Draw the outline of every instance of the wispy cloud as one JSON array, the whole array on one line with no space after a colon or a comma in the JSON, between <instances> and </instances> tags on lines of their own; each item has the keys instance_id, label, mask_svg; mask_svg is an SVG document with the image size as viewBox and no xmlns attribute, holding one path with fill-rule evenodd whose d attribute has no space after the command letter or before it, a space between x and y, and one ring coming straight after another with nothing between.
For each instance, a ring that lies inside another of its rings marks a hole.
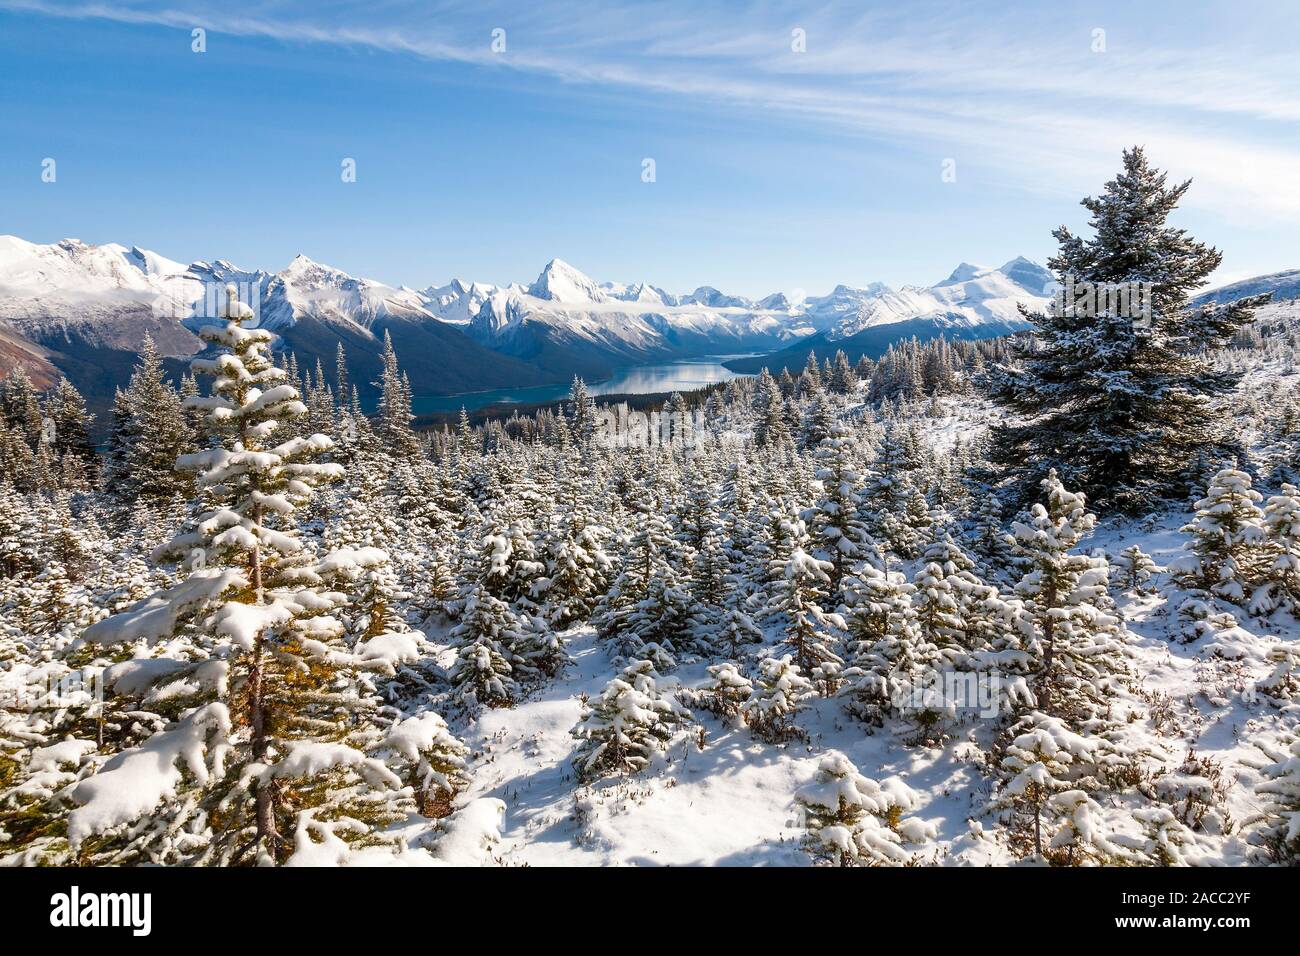
<instances>
[{"instance_id":1,"label":"wispy cloud","mask_svg":"<svg viewBox=\"0 0 1300 956\"><path fill-rule=\"evenodd\" d=\"M0 0L0 9L57 17L173 27L298 43L357 47L582 85L679 98L702 106L761 115L789 125L810 123L895 144L917 157L948 157L1028 189L1077 192L1080 183L1096 184L1113 170L1119 149L1136 141L1149 145L1157 161L1199 181L1188 202L1224 215L1293 219L1300 214L1300 145L1293 132L1300 117L1300 72L1294 69L1294 51L1232 47L1210 55L1191 40L1182 48L1154 48L1123 31L1125 16L1116 12L1106 52L1095 53L1088 19L1021 15L1015 20L944 4L912 4L903 15L830 4L801 14L767 4L680 3L546 4L525 11L506 3L368 4L360 14L355 5L229 2L221 5L141 2L56 4L42 0ZM508 51L500 56L489 48L490 30L507 29ZM807 52L791 50L792 29L806 33Z\"/></svg>"}]
</instances>

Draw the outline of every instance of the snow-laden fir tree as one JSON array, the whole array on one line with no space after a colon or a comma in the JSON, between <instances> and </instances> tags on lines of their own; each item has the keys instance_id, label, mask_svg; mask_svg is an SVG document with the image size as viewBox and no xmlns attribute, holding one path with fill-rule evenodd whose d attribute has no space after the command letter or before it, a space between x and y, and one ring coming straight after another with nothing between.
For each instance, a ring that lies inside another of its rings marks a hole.
<instances>
[{"instance_id":1,"label":"snow-laden fir tree","mask_svg":"<svg viewBox=\"0 0 1300 956\"><path fill-rule=\"evenodd\" d=\"M604 549L610 532L596 520L575 487L566 496L565 508L557 517L547 537L543 552L545 575L535 583L534 590L543 606L543 614L554 628L563 629L590 616L607 584L614 563Z\"/></svg>"},{"instance_id":2,"label":"snow-laden fir tree","mask_svg":"<svg viewBox=\"0 0 1300 956\"><path fill-rule=\"evenodd\" d=\"M1254 838L1263 848L1268 859L1275 864L1293 866L1300 864L1300 736L1295 736L1281 746L1262 744L1261 749L1271 761L1262 768L1264 778L1255 789L1264 809Z\"/></svg>"},{"instance_id":3,"label":"snow-laden fir tree","mask_svg":"<svg viewBox=\"0 0 1300 956\"><path fill-rule=\"evenodd\" d=\"M931 520L927 503L923 494L915 485L908 472L901 470L899 465L889 465L886 460L881 460L882 470L871 482L865 499L866 505L874 520L873 532L881 545L901 558L911 559L919 557L929 540Z\"/></svg>"},{"instance_id":4,"label":"snow-laden fir tree","mask_svg":"<svg viewBox=\"0 0 1300 956\"><path fill-rule=\"evenodd\" d=\"M900 572L888 572L866 565L851 579L845 617L850 666L843 672L847 682L842 692L848 700L848 709L856 715L878 724L890 710L896 689L896 662L914 654L918 647L919 637L912 597L915 589Z\"/></svg>"},{"instance_id":5,"label":"snow-laden fir tree","mask_svg":"<svg viewBox=\"0 0 1300 956\"><path fill-rule=\"evenodd\" d=\"M1123 550L1112 562L1112 566L1116 572L1116 583L1126 590L1141 593L1145 591L1151 578L1162 570L1150 555L1143 551L1139 545L1135 543Z\"/></svg>"},{"instance_id":6,"label":"snow-laden fir tree","mask_svg":"<svg viewBox=\"0 0 1300 956\"><path fill-rule=\"evenodd\" d=\"M467 677L470 672L460 669L472 661L472 671L480 676L473 682L489 696L478 696L479 702L501 707L517 696L505 681L500 689L509 692L502 696L497 689L481 682L489 671L499 674L502 660L510 665L516 682L525 681L539 674L551 676L560 670L568 658L562 642L540 613L533 596L544 567L536 558L536 545L525 535L521 520L505 525L499 513L503 509L493 508L474 537L478 548L468 556L463 568L464 577L457 625L451 632L463 651L457 673ZM471 653L470 646L481 645Z\"/></svg>"},{"instance_id":7,"label":"snow-laden fir tree","mask_svg":"<svg viewBox=\"0 0 1300 956\"><path fill-rule=\"evenodd\" d=\"M68 840L68 817L77 806L73 797L78 780L94 772L112 754L136 746L168 725L167 703L148 703L106 678L115 669L130 668L130 662L109 667L82 652L51 654L54 644L34 641L0 623L0 691L6 703L0 710L0 834L0 865L63 865L81 861L112 862L112 857L78 855ZM97 692L106 682L114 692L110 695Z\"/></svg>"},{"instance_id":8,"label":"snow-laden fir tree","mask_svg":"<svg viewBox=\"0 0 1300 956\"><path fill-rule=\"evenodd\" d=\"M739 671L735 663L728 661L708 667L709 681L690 695L690 701L696 706L727 720L736 720L753 691L753 683Z\"/></svg>"},{"instance_id":9,"label":"snow-laden fir tree","mask_svg":"<svg viewBox=\"0 0 1300 956\"><path fill-rule=\"evenodd\" d=\"M167 504L175 495L188 495L193 486L192 476L175 468L176 457L192 446L193 439L178 393L166 380L161 359L150 337L146 335L141 349L140 360L125 390L120 391L114 404L108 440L108 454L104 478L106 491L125 513L139 504L155 508Z\"/></svg>"},{"instance_id":10,"label":"snow-laden fir tree","mask_svg":"<svg viewBox=\"0 0 1300 956\"><path fill-rule=\"evenodd\" d=\"M758 529L757 520L759 516L758 497L753 486L753 479L748 462L742 457L727 468L720 502L723 543L730 561L737 570L745 572L744 565L752 552Z\"/></svg>"},{"instance_id":11,"label":"snow-laden fir tree","mask_svg":"<svg viewBox=\"0 0 1300 956\"><path fill-rule=\"evenodd\" d=\"M477 538L478 553L472 563L485 587L496 597L529 611L537 609L533 597L535 585L544 572L545 566L539 558L536 546L528 534L523 519L510 517L504 514L505 509L498 507L487 510Z\"/></svg>"},{"instance_id":12,"label":"snow-laden fir tree","mask_svg":"<svg viewBox=\"0 0 1300 956\"><path fill-rule=\"evenodd\" d=\"M1169 808L1161 806L1148 806L1134 809L1131 816L1141 828L1141 836L1134 837L1127 834L1111 834L1108 839L1111 845L1127 863L1155 866L1180 866L1203 865L1204 856L1196 848L1196 835Z\"/></svg>"},{"instance_id":13,"label":"snow-laden fir tree","mask_svg":"<svg viewBox=\"0 0 1300 956\"><path fill-rule=\"evenodd\" d=\"M460 700L468 706L510 707L516 702L521 692L520 683L534 677L538 671L527 658L533 636L527 625L505 602L494 596L481 581L468 585L463 595L459 620L449 634L457 648L457 658L450 675L452 684Z\"/></svg>"},{"instance_id":14,"label":"snow-laden fir tree","mask_svg":"<svg viewBox=\"0 0 1300 956\"><path fill-rule=\"evenodd\" d=\"M675 522L677 530L674 536L688 555L699 551L709 530L716 530L717 501L710 487L707 476L698 468L690 479L684 503L678 510Z\"/></svg>"},{"instance_id":15,"label":"snow-laden fir tree","mask_svg":"<svg viewBox=\"0 0 1300 956\"><path fill-rule=\"evenodd\" d=\"M814 457L817 467L816 476L823 490L814 507L800 515L809 528L817 556L830 562L828 596L832 607L843 602L843 579L855 567L864 561L883 568L883 559L860 514L862 499L860 492L862 478L855 465L856 441L847 425L836 423L830 427L830 434L818 444Z\"/></svg>"},{"instance_id":16,"label":"snow-laden fir tree","mask_svg":"<svg viewBox=\"0 0 1300 956\"><path fill-rule=\"evenodd\" d=\"M1266 504L1262 523L1265 531L1270 562L1262 572L1267 582L1254 596L1253 601L1256 607L1269 609L1285 603L1293 612L1300 610L1300 489L1284 483L1279 494L1270 496Z\"/></svg>"},{"instance_id":17,"label":"snow-laden fir tree","mask_svg":"<svg viewBox=\"0 0 1300 956\"><path fill-rule=\"evenodd\" d=\"M751 612L756 606L757 596L747 595L746 581L742 574L728 574L726 596L721 621L715 632L715 641L729 657L735 658L743 645L762 643L765 638L762 630L755 621Z\"/></svg>"},{"instance_id":18,"label":"snow-laden fir tree","mask_svg":"<svg viewBox=\"0 0 1300 956\"><path fill-rule=\"evenodd\" d=\"M740 608L741 595L732 595L732 589L738 586L737 576L731 573L730 563L718 528L711 525L705 532L701 546L692 557L690 571L690 591L696 606L694 613L695 626L694 645L703 653L713 653L721 642L733 646L744 635L738 630L727 631L733 627L744 623L730 615L731 610Z\"/></svg>"},{"instance_id":19,"label":"snow-laden fir tree","mask_svg":"<svg viewBox=\"0 0 1300 956\"><path fill-rule=\"evenodd\" d=\"M790 654L777 658L766 658L759 662L759 676L741 710L745 722L757 737L771 743L775 743L802 736L802 731L792 722L806 700L814 694L813 684L799 671Z\"/></svg>"},{"instance_id":20,"label":"snow-laden fir tree","mask_svg":"<svg viewBox=\"0 0 1300 956\"><path fill-rule=\"evenodd\" d=\"M266 355L273 333L239 324L252 311L238 303L228 292L228 323L200 331L217 354L191 363L195 371L213 378L211 397L190 399L204 413L210 448L179 457L177 467L191 473L211 507L158 553L182 560L184 580L85 630L86 641L107 646L144 642L163 651L146 671L179 712L173 724L136 747L122 751L78 783L71 796L79 805L68 817L67 840L82 858L230 864L285 861L292 849L289 838L306 816L322 822L349 820L341 831L350 844L380 841L383 825L401 816L412 795L383 761L369 753L383 732L375 701L344 638L344 625L332 614L348 601L329 581L357 565L346 552L318 554L299 537L291 516L317 485L342 478L341 466L315 461L332 446L325 435L274 440L281 423L307 411L286 376Z\"/></svg>"},{"instance_id":21,"label":"snow-laden fir tree","mask_svg":"<svg viewBox=\"0 0 1300 956\"><path fill-rule=\"evenodd\" d=\"M1232 466L1218 472L1210 484L1205 497L1196 502L1197 511L1194 520L1181 530L1192 537L1188 547L1190 553L1174 562L1173 569L1186 583L1238 604L1245 603L1249 590L1262 576L1266 534L1263 526L1264 514L1256 505L1263 497L1252 488L1249 475Z\"/></svg>"},{"instance_id":22,"label":"snow-laden fir tree","mask_svg":"<svg viewBox=\"0 0 1300 956\"><path fill-rule=\"evenodd\" d=\"M635 660L626 666L587 707L572 734L579 740L573 763L580 780L591 780L610 774L635 773L645 769L654 754L663 750L691 717L690 712L677 701L672 692L659 686L660 678L651 661Z\"/></svg>"},{"instance_id":23,"label":"snow-laden fir tree","mask_svg":"<svg viewBox=\"0 0 1300 956\"><path fill-rule=\"evenodd\" d=\"M773 562L777 577L770 606L770 611L783 617L783 646L790 650L797 665L807 675L826 665L839 665L843 663L834 648L845 628L845 622L839 614L827 611L821 605L826 601L832 567L830 562L817 559L808 553L809 539L803 523L800 519L787 519L783 524L786 536L793 543L789 557Z\"/></svg>"},{"instance_id":24,"label":"snow-laden fir tree","mask_svg":"<svg viewBox=\"0 0 1300 956\"><path fill-rule=\"evenodd\" d=\"M99 469L99 459L89 436L92 417L87 410L85 399L68 378L62 377L44 400L43 410L48 426L53 453L59 461L63 487L85 488L95 480Z\"/></svg>"},{"instance_id":25,"label":"snow-laden fir tree","mask_svg":"<svg viewBox=\"0 0 1300 956\"><path fill-rule=\"evenodd\" d=\"M423 550L423 558L411 595L408 614L412 623L421 625L431 616L438 618L450 618L458 614L460 609L458 604L459 590L447 548L434 546Z\"/></svg>"},{"instance_id":26,"label":"snow-laden fir tree","mask_svg":"<svg viewBox=\"0 0 1300 956\"><path fill-rule=\"evenodd\" d=\"M592 620L599 635L608 642L614 656L632 659L644 657L647 644L654 644L672 654L680 643L692 637L696 631L695 603L678 569L680 559L671 526L657 509L654 500L640 502L635 506L632 535L621 558L619 575L599 602Z\"/></svg>"},{"instance_id":27,"label":"snow-laden fir tree","mask_svg":"<svg viewBox=\"0 0 1300 956\"><path fill-rule=\"evenodd\" d=\"M830 389L834 394L849 396L857 387L857 379L843 350L837 350L834 361L833 370L829 385Z\"/></svg>"},{"instance_id":28,"label":"snow-laden fir tree","mask_svg":"<svg viewBox=\"0 0 1300 956\"><path fill-rule=\"evenodd\" d=\"M818 448L823 441L832 436L836 423L836 410L829 397L825 392L817 391L813 395L800 430L799 443L802 450Z\"/></svg>"},{"instance_id":29,"label":"snow-laden fir tree","mask_svg":"<svg viewBox=\"0 0 1300 956\"><path fill-rule=\"evenodd\" d=\"M988 588L972 573L974 563L949 534L945 533L929 544L922 555L923 566L915 575L912 602L921 638L939 647L948 647L957 652L974 644L970 633L976 605L989 597Z\"/></svg>"},{"instance_id":30,"label":"snow-laden fir tree","mask_svg":"<svg viewBox=\"0 0 1300 956\"><path fill-rule=\"evenodd\" d=\"M1006 564L1012 552L1009 536L1003 526L1001 505L997 498L986 491L980 497L975 509L974 524L969 540L973 550L981 559L986 572L1001 570Z\"/></svg>"},{"instance_id":31,"label":"snow-laden fir tree","mask_svg":"<svg viewBox=\"0 0 1300 956\"><path fill-rule=\"evenodd\" d=\"M645 597L628 608L619 621L616 634L610 645L614 653L629 657L646 657L651 646L665 650L669 656L659 659L665 663L676 652L703 635L702 643L707 646L709 629L702 623L698 608L688 587L671 567L665 566L658 570L650 580Z\"/></svg>"},{"instance_id":32,"label":"snow-laden fir tree","mask_svg":"<svg viewBox=\"0 0 1300 956\"><path fill-rule=\"evenodd\" d=\"M1014 543L1030 568L1015 589L1025 604L1018 628L1028 637L1024 647L1031 655L1038 709L1051 716L1064 718L1076 730L1107 714L1112 696L1129 678L1128 650L1122 625L1106 592L1109 568L1105 558L1077 553L1073 550L1096 523L1096 516L1087 510L1085 496L1067 491L1054 472L1042 481L1047 504L1034 503L1026 520L1013 523Z\"/></svg>"},{"instance_id":33,"label":"snow-laden fir tree","mask_svg":"<svg viewBox=\"0 0 1300 956\"><path fill-rule=\"evenodd\" d=\"M730 564L723 542L721 531L716 525L711 524L706 527L700 544L691 558L690 565L691 591L696 600L713 615L724 605L729 590Z\"/></svg>"},{"instance_id":34,"label":"snow-laden fir tree","mask_svg":"<svg viewBox=\"0 0 1300 956\"><path fill-rule=\"evenodd\" d=\"M791 431L786 415L785 401L775 381L764 368L759 376L755 392L755 408L754 442L760 448L787 446L791 441Z\"/></svg>"},{"instance_id":35,"label":"snow-laden fir tree","mask_svg":"<svg viewBox=\"0 0 1300 956\"><path fill-rule=\"evenodd\" d=\"M27 580L18 592L15 611L29 633L41 637L44 643L51 648L64 646L97 618L96 610L84 587L73 582L62 562L51 558L37 575Z\"/></svg>"},{"instance_id":36,"label":"snow-laden fir tree","mask_svg":"<svg viewBox=\"0 0 1300 956\"><path fill-rule=\"evenodd\" d=\"M1187 486L1187 466L1196 453L1228 445L1222 398L1234 388L1239 375L1215 363L1210 356L1250 320L1260 298L1246 298L1225 306L1189 307L1189 297L1220 265L1222 254L1166 222L1191 184L1166 185L1166 175L1151 166L1141 146L1123 153L1123 170L1105 186L1102 196L1083 199L1095 235L1085 240L1063 226L1054 232L1060 250L1048 263L1063 288L1076 289L1074 302L1060 302L1043 313L1024 310L1034 335L1016 355L1018 366L1004 370L999 396L1021 421L996 427L991 447L996 460L1018 474L1023 499L1032 499L1037 484L1051 468L1098 503L1135 513Z\"/></svg>"},{"instance_id":37,"label":"snow-laden fir tree","mask_svg":"<svg viewBox=\"0 0 1300 956\"><path fill-rule=\"evenodd\" d=\"M411 398L410 383L401 372L389 332L385 330L379 383L380 395L377 422L378 433L396 458L404 458L419 454L419 442L411 428Z\"/></svg>"},{"instance_id":38,"label":"snow-laden fir tree","mask_svg":"<svg viewBox=\"0 0 1300 956\"><path fill-rule=\"evenodd\" d=\"M900 866L912 862L916 854L908 846L921 844L937 835L934 826L915 818L903 818L904 812L915 810L919 804L919 795L896 777L878 782L862 775L843 753L831 751L822 758L813 781L796 791L795 800L803 814L809 851L819 863L841 866Z\"/></svg>"},{"instance_id":39,"label":"snow-laden fir tree","mask_svg":"<svg viewBox=\"0 0 1300 956\"><path fill-rule=\"evenodd\" d=\"M570 429L573 439L581 451L585 454L590 452L592 444L597 438L599 423L596 408L585 383L581 378L575 375L570 392L570 414L572 421Z\"/></svg>"},{"instance_id":40,"label":"snow-laden fir tree","mask_svg":"<svg viewBox=\"0 0 1300 956\"><path fill-rule=\"evenodd\" d=\"M452 800L468 783L467 762L469 749L449 729L441 716L435 712L427 710L412 716L398 719L386 729L377 753L414 793L417 811L424 816L435 818L447 816L451 811Z\"/></svg>"},{"instance_id":41,"label":"snow-laden fir tree","mask_svg":"<svg viewBox=\"0 0 1300 956\"><path fill-rule=\"evenodd\" d=\"M1119 852L1102 831L1096 818L1099 807L1089 794L1099 788L1098 780L1112 751L1102 739L1073 732L1063 720L1033 710L1012 727L998 767L1003 780L992 805L1007 812L1013 848L1023 856L1033 855L1037 859L1060 865L1079 865L1112 863Z\"/></svg>"}]
</instances>

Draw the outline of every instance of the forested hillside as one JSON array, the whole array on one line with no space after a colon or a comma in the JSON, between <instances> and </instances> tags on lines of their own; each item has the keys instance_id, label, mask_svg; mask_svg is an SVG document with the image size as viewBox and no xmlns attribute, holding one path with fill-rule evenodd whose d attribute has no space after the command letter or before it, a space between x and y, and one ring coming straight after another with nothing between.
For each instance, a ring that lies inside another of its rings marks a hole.
<instances>
[{"instance_id":1,"label":"forested hillside","mask_svg":"<svg viewBox=\"0 0 1300 956\"><path fill-rule=\"evenodd\" d=\"M83 402L65 381L42 393L18 370L0 385L0 860L8 864L650 863L1183 865L1292 863L1300 856L1300 435L1300 312L1293 303L1248 299L1212 307L1188 304L1218 255L1165 224L1180 195L1135 150L1090 209L1095 237L1061 233L1056 269L1100 282L1157 279L1151 316L1026 314L1030 333L980 342L900 342L877 361L815 355L799 375L763 373L674 398L646 419L598 405L577 380L570 400L536 414L424 433L411 430L410 388L392 346L384 352L378 414L363 416L351 385L277 354L234 297L177 391L149 348L115 404L107 448L91 447Z\"/></svg>"}]
</instances>

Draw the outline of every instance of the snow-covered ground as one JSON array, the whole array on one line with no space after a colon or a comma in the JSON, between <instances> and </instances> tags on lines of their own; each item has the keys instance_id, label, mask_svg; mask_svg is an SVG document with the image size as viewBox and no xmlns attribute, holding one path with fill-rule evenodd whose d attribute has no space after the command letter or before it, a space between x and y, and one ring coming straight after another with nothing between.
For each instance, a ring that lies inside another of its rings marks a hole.
<instances>
[{"instance_id":1,"label":"snow-covered ground","mask_svg":"<svg viewBox=\"0 0 1300 956\"><path fill-rule=\"evenodd\" d=\"M486 710L462 727L471 752L472 783L464 799L497 798L506 804L501 836L490 855L504 865L810 865L794 792L812 779L822 755L830 749L844 753L868 778L898 777L923 797L913 815L937 826L937 838L918 853L919 862L966 866L1016 862L995 840L982 838L992 788L983 763L992 741L993 727L974 719L958 740L941 747L906 745L887 730L871 730L845 713L841 700L814 697L796 720L809 738L771 745L701 709L693 712L704 733L684 732L642 774L580 784L572 766L575 742L570 733L581 717L583 698L599 695L614 668L589 626L565 633L573 661L562 677L510 708ZM1149 709L1129 738L1175 770L1189 752L1222 767L1223 831L1198 835L1205 862L1242 865L1249 851L1238 826L1259 814L1260 741L1276 740L1298 720L1250 688L1271 671L1266 652L1274 639L1300 642L1300 629L1291 621L1263 625L1251 620L1221 648L1178 641L1173 606L1184 594L1176 589L1166 594L1121 594L1119 604L1131 635L1141 696ZM1171 513L1147 530L1102 527L1088 544L1114 554L1135 543L1164 566L1179 555L1186 537L1177 531L1191 514ZM681 666L667 683L691 689L706 683L706 661Z\"/></svg>"}]
</instances>

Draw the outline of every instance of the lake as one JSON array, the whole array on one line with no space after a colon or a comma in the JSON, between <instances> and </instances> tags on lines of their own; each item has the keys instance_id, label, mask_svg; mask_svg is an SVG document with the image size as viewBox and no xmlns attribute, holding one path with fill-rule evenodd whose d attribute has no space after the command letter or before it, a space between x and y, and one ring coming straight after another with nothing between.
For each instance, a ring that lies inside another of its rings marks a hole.
<instances>
[{"instance_id":1,"label":"lake","mask_svg":"<svg viewBox=\"0 0 1300 956\"><path fill-rule=\"evenodd\" d=\"M688 391L737 378L738 374L724 367L721 362L748 355L718 355L687 359L661 364L634 366L616 369L612 377L602 382L586 384L591 395L623 394L643 394ZM518 388L510 388L443 396L414 396L411 408L416 415L455 412L463 407L470 411L496 404L526 404L551 402L569 398L570 383Z\"/></svg>"}]
</instances>

